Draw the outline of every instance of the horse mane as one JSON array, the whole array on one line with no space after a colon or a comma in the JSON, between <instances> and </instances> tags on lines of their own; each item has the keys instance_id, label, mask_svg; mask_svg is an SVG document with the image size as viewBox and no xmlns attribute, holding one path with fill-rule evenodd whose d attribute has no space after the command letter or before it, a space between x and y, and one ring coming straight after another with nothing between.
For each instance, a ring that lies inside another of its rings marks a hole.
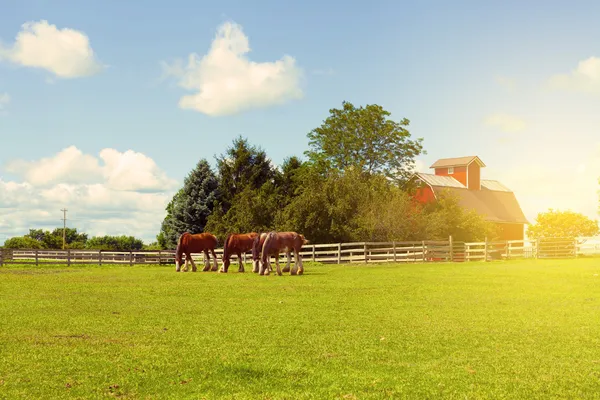
<instances>
[{"instance_id":1,"label":"horse mane","mask_svg":"<svg viewBox=\"0 0 600 400\"><path fill-rule=\"evenodd\" d=\"M179 237L177 242L176 253L176 260L179 260L183 251L181 244L182 239L186 232L183 232Z\"/></svg>"}]
</instances>

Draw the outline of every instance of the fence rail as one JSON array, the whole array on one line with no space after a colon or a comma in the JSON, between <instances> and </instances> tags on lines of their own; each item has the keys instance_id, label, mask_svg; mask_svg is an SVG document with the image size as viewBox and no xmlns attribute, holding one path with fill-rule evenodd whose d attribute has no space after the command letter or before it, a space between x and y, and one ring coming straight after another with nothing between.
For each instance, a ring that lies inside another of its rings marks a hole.
<instances>
[{"instance_id":1,"label":"fence rail","mask_svg":"<svg viewBox=\"0 0 600 400\"><path fill-rule=\"evenodd\" d=\"M392 262L399 263L438 262L451 261L455 262L486 261L522 258L570 258L600 254L600 240L596 238L578 238L574 239L552 238L533 240L488 241L468 243L453 241L451 236L447 241L376 242L365 242L305 245L300 254L304 260L325 263L383 263ZM69 265L88 264L124 264L128 265L149 264L174 264L175 250L145 251L58 250L39 250L35 249L23 250L0 249L0 267L4 264L65 264ZM194 261L203 261L203 254L192 254ZM251 252L242 255L244 263L251 260ZM215 252L220 260L223 250L217 248ZM237 256L232 255L232 264L238 262ZM282 261L285 261L285 254L281 254Z\"/></svg>"}]
</instances>

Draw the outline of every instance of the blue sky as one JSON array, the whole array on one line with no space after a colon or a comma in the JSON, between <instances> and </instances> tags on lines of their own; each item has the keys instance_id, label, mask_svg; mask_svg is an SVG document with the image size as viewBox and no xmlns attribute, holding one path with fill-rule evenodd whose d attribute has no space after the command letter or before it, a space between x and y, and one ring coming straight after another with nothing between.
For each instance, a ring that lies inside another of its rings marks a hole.
<instances>
[{"instance_id":1,"label":"blue sky","mask_svg":"<svg viewBox=\"0 0 600 400\"><path fill-rule=\"evenodd\" d=\"M27 232L27 227L58 227L62 206L71 209L72 225L95 234L132 234L152 241L163 218L165 203L201 157L212 162L239 134L265 149L276 164L288 156L301 155L307 147L306 134L345 100L361 105L377 103L392 113L393 119L409 118L412 137L423 137L427 155L419 157L419 168L424 171L438 158L478 155L487 164L483 177L498 180L515 191L528 219L551 207L575 210L597 219L597 179L600 175L600 24L600 4L593 2L462 2L422 1L322 2L236 1L209 2L187 1L51 1L3 0L0 17L0 189L0 239ZM199 60L208 53L220 27L233 22L235 43L245 36L251 51L236 55L239 65L225 57L213 56L210 72L196 64L181 70L193 52ZM269 83L245 86L247 60L271 65L286 55L294 59L281 63L278 75ZM202 88L221 88L232 75L243 89L241 98L217 89L219 100L206 103L195 97ZM26 22L36 27L44 21L46 29L38 32L35 43L16 38ZM90 42L64 41L66 30ZM191 96L192 109L179 107L182 97ZM80 49L92 49L93 57L83 57ZM187 79L189 90L179 85Z\"/></svg>"}]
</instances>

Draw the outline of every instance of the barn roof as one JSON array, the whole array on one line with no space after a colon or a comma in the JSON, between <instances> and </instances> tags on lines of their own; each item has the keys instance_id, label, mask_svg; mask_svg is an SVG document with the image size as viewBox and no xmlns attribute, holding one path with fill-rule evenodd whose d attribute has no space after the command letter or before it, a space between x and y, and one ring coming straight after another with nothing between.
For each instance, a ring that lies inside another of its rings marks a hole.
<instances>
[{"instance_id":1,"label":"barn roof","mask_svg":"<svg viewBox=\"0 0 600 400\"><path fill-rule=\"evenodd\" d=\"M472 209L484 216L487 220L495 222L514 223L520 223L529 224L513 192L505 186L499 182L494 180L481 180L481 190L469 190L461 183L452 177L446 176L437 176L432 174L418 173L415 175L428 184L432 189L436 196L446 191L458 195L459 204L464 208Z\"/></svg>"},{"instance_id":2,"label":"barn roof","mask_svg":"<svg viewBox=\"0 0 600 400\"><path fill-rule=\"evenodd\" d=\"M432 168L456 167L467 166L474 161L478 163L480 167L485 167L485 165L478 156L467 156L466 157L450 158L446 158L437 160L434 164L429 167Z\"/></svg>"}]
</instances>

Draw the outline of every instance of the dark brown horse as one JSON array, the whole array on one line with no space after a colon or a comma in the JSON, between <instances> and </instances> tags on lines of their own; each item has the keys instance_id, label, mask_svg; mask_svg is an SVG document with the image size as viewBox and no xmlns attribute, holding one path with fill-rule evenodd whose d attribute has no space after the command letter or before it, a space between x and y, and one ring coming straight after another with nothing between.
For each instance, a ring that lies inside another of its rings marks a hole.
<instances>
[{"instance_id":1,"label":"dark brown horse","mask_svg":"<svg viewBox=\"0 0 600 400\"><path fill-rule=\"evenodd\" d=\"M229 268L231 255L236 254L239 262L239 267L238 272L244 272L244 268L242 260L242 254L247 252L252 249L255 238L259 236L255 231L250 233L242 234L232 234L228 235L224 243L223 252L223 268L218 272L227 273Z\"/></svg>"},{"instance_id":2,"label":"dark brown horse","mask_svg":"<svg viewBox=\"0 0 600 400\"><path fill-rule=\"evenodd\" d=\"M217 271L218 269L217 258L215 253L215 249L217 245L217 237L209 233L191 234L185 231L179 238L175 257L176 267L176 271L180 273L182 261L182 256L185 252L186 258L184 268L186 272L188 261L191 262L193 272L197 271L196 266L191 256L191 253L199 253L204 252L205 258L205 266L203 271L211 271L209 251L213 254L214 264L212 271Z\"/></svg>"},{"instance_id":3,"label":"dark brown horse","mask_svg":"<svg viewBox=\"0 0 600 400\"><path fill-rule=\"evenodd\" d=\"M279 265L279 254L283 251L288 254L288 264L289 262L289 254L293 250L295 259L294 267L290 271L290 275L303 274L304 270L301 256L299 254L303 245L309 242L304 237L304 236L295 232L270 232L267 235L262 248L261 261L259 275L268 275L270 271L270 256L275 256L276 267L278 275L283 275Z\"/></svg>"}]
</instances>

